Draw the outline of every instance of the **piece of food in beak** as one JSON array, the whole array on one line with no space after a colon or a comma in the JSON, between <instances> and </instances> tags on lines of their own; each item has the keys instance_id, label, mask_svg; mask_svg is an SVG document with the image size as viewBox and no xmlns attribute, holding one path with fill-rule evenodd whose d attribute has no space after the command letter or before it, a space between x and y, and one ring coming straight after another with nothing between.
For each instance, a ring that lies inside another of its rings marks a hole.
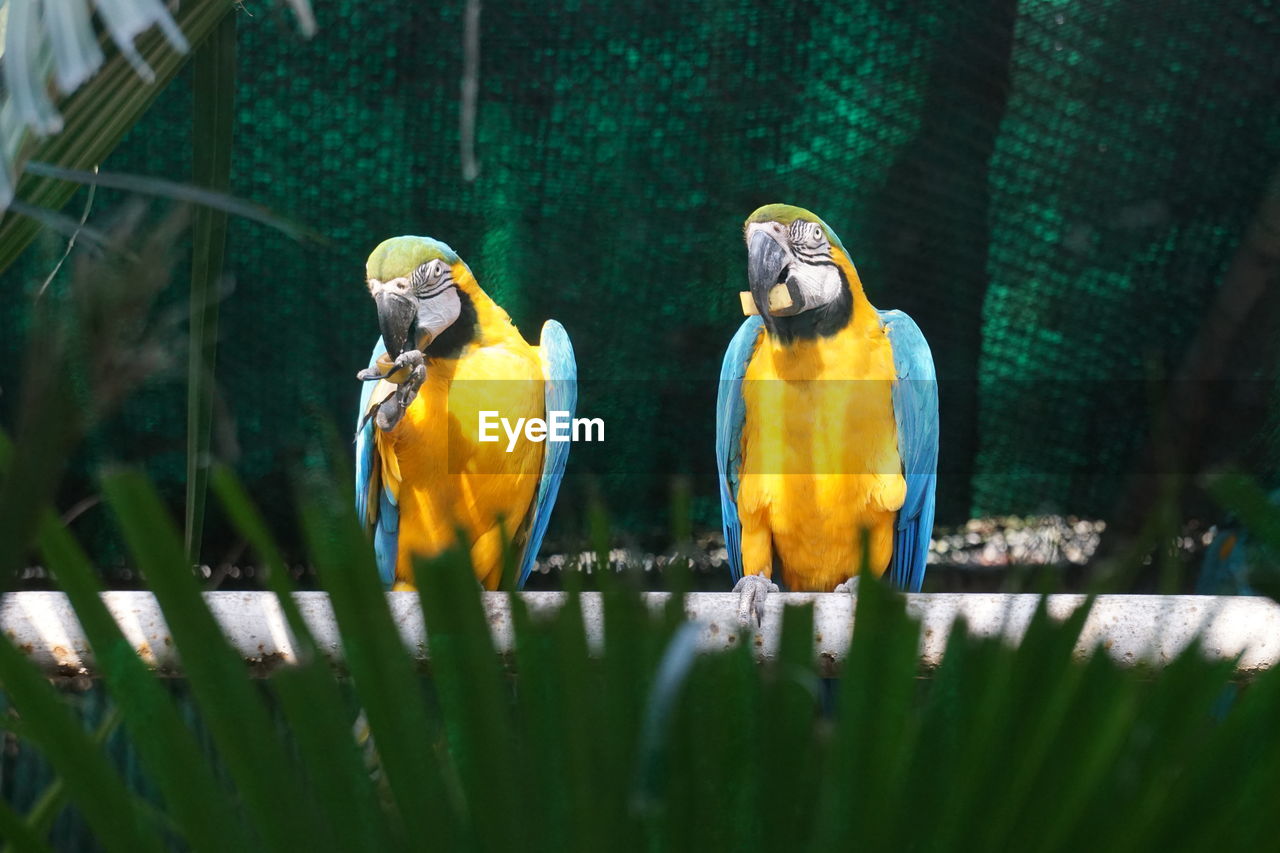
<instances>
[{"instance_id":1,"label":"piece of food in beak","mask_svg":"<svg viewBox=\"0 0 1280 853\"><path fill-rule=\"evenodd\" d=\"M773 315L792 307L794 303L788 288L785 284L778 284L768 291L768 312ZM753 295L750 291L744 291L739 293L741 305L744 315L752 316L760 314Z\"/></svg>"}]
</instances>

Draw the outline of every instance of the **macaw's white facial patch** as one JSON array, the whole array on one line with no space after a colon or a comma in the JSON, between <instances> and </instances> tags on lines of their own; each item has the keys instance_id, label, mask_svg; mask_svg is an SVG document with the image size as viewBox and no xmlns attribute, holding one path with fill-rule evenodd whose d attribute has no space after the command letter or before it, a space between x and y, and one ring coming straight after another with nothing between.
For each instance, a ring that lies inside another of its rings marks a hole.
<instances>
[{"instance_id":1,"label":"macaw's white facial patch","mask_svg":"<svg viewBox=\"0 0 1280 853\"><path fill-rule=\"evenodd\" d=\"M828 304L837 300L841 291L841 281L838 269L832 263L814 264L798 261L791 264L789 278L794 279L804 296L804 306L811 307Z\"/></svg>"},{"instance_id":2,"label":"macaw's white facial patch","mask_svg":"<svg viewBox=\"0 0 1280 853\"><path fill-rule=\"evenodd\" d=\"M448 287L433 295L419 301L417 321L418 334L426 339L420 342L420 348L424 347L437 337L457 320L461 312L461 302L457 289L453 287Z\"/></svg>"},{"instance_id":3,"label":"macaw's white facial patch","mask_svg":"<svg viewBox=\"0 0 1280 853\"><path fill-rule=\"evenodd\" d=\"M841 288L840 275L831 258L831 247L821 226L815 222L798 219L791 223L787 229L787 253L790 257L789 279L794 280L803 296L805 307L814 307L835 301L839 296Z\"/></svg>"}]
</instances>

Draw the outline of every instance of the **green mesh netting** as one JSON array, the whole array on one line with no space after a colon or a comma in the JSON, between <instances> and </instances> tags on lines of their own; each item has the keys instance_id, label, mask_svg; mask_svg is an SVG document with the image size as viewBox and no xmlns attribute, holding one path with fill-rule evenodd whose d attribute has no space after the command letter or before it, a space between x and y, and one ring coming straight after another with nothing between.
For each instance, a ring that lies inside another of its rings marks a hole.
<instances>
[{"instance_id":1,"label":"green mesh netting","mask_svg":"<svg viewBox=\"0 0 1280 853\"><path fill-rule=\"evenodd\" d=\"M1260 3L1209 9L1197 3L1024 4L1019 17L1008 106L991 164L991 252L981 360L982 410L974 499L978 508L1024 512L1030 500L1079 507L1080 511L1105 511L1113 480L1104 473L1124 471L1153 417L1136 383L1175 368L1209 308L1223 272L1252 216L1268 175L1279 166L1280 122L1265 102L1274 99L1280 74L1276 9Z\"/></svg>"},{"instance_id":2,"label":"green mesh netting","mask_svg":"<svg viewBox=\"0 0 1280 853\"><path fill-rule=\"evenodd\" d=\"M1145 425L1142 407L1113 405L1116 381L1140 378L1151 360L1175 365L1195 331L1272 169L1280 165L1280 29L1274 4L1180 2L766 3L491 4L482 9L475 182L463 181L458 147L463 4L363 2L316 3L320 35L304 43L281 15L242 15L233 190L322 231L327 246L300 245L252 223L234 222L227 251L235 288L222 307L219 365L224 420L220 448L265 495L285 495L286 474L325 421L349 430L376 323L361 277L367 251L392 234L425 233L449 241L531 340L546 317L561 319L573 338L584 383L580 409L611 425L606 445L575 447L569 473L598 476L615 512L653 519L666 507L668 474L691 473L700 521L715 522L712 435L715 381L723 348L740 320L736 295L745 278L740 222L759 204L782 200L815 209L845 240L875 305L912 313L930 340L944 384L940 521L1002 511L1106 512L1114 489L1099 473L1123 470ZM105 456L141 460L170 485L182 480L185 412L180 370L151 386L94 442L81 467ZM103 167L182 179L189 173L190 82L180 77ZM26 306L15 296L0 305L0 385L13 387ZM38 286L62 248L46 237L5 275L10 295ZM575 524L578 489L570 483L559 514ZM103 216L119 198L100 193Z\"/></svg>"}]
</instances>

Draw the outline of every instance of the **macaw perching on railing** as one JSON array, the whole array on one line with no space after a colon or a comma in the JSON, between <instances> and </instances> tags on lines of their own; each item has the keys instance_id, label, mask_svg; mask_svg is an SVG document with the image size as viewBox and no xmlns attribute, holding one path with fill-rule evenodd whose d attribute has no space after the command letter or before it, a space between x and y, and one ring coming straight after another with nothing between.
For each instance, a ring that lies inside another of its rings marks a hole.
<instances>
[{"instance_id":1,"label":"macaw perching on railing","mask_svg":"<svg viewBox=\"0 0 1280 853\"><path fill-rule=\"evenodd\" d=\"M485 588L496 589L501 581L504 530L520 551L518 584L522 586L530 573L554 505L568 455L568 442L519 440L509 453L506 440L480 442L480 411L496 411L499 418L547 418L550 411L574 412L576 404L576 363L564 328L552 319L543 324L539 347L528 345L505 312L480 287L467 265L446 244L427 237L401 236L380 243L366 262L367 286L376 303L381 334L368 368L357 376L366 382L361 398L356 437L356 511L373 535L380 575L386 587L413 589L413 555L432 557L457 543L460 529L468 545L476 577Z\"/></svg>"},{"instance_id":2,"label":"macaw perching on railing","mask_svg":"<svg viewBox=\"0 0 1280 853\"><path fill-rule=\"evenodd\" d=\"M888 575L901 590L918 591L922 584L933 524L939 427L937 385L930 349L916 324L900 311L877 311L866 299L857 271L837 235L813 212L775 203L756 210L745 223L750 292L741 294L743 310L750 315L730 342L721 371L717 412L717 450L723 525L729 561L740 598L739 618L763 617L763 600L777 576L793 591L853 591L865 534L871 572Z\"/></svg>"}]
</instances>

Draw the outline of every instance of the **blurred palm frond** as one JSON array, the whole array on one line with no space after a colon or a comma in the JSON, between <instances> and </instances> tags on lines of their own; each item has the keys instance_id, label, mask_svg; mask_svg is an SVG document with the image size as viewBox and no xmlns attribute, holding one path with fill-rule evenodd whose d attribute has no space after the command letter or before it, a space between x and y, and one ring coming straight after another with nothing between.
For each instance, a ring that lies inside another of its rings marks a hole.
<instances>
[{"instance_id":1,"label":"blurred palm frond","mask_svg":"<svg viewBox=\"0 0 1280 853\"><path fill-rule=\"evenodd\" d=\"M239 5L228 0L186 0L173 13L159 0L5 0L0 10L4 32L0 100L0 212L7 212L0 226L0 270L5 269L30 241L42 223L16 214L11 205L19 198L29 206L59 210L70 198L77 187L59 177L28 175L24 164L33 159L66 169L89 170L98 165L138 120L187 59L192 46L200 45L224 17L234 14ZM314 32L315 22L308 0L289 0L304 37ZM102 35L94 34L93 12L96 8Z\"/></svg>"}]
</instances>

